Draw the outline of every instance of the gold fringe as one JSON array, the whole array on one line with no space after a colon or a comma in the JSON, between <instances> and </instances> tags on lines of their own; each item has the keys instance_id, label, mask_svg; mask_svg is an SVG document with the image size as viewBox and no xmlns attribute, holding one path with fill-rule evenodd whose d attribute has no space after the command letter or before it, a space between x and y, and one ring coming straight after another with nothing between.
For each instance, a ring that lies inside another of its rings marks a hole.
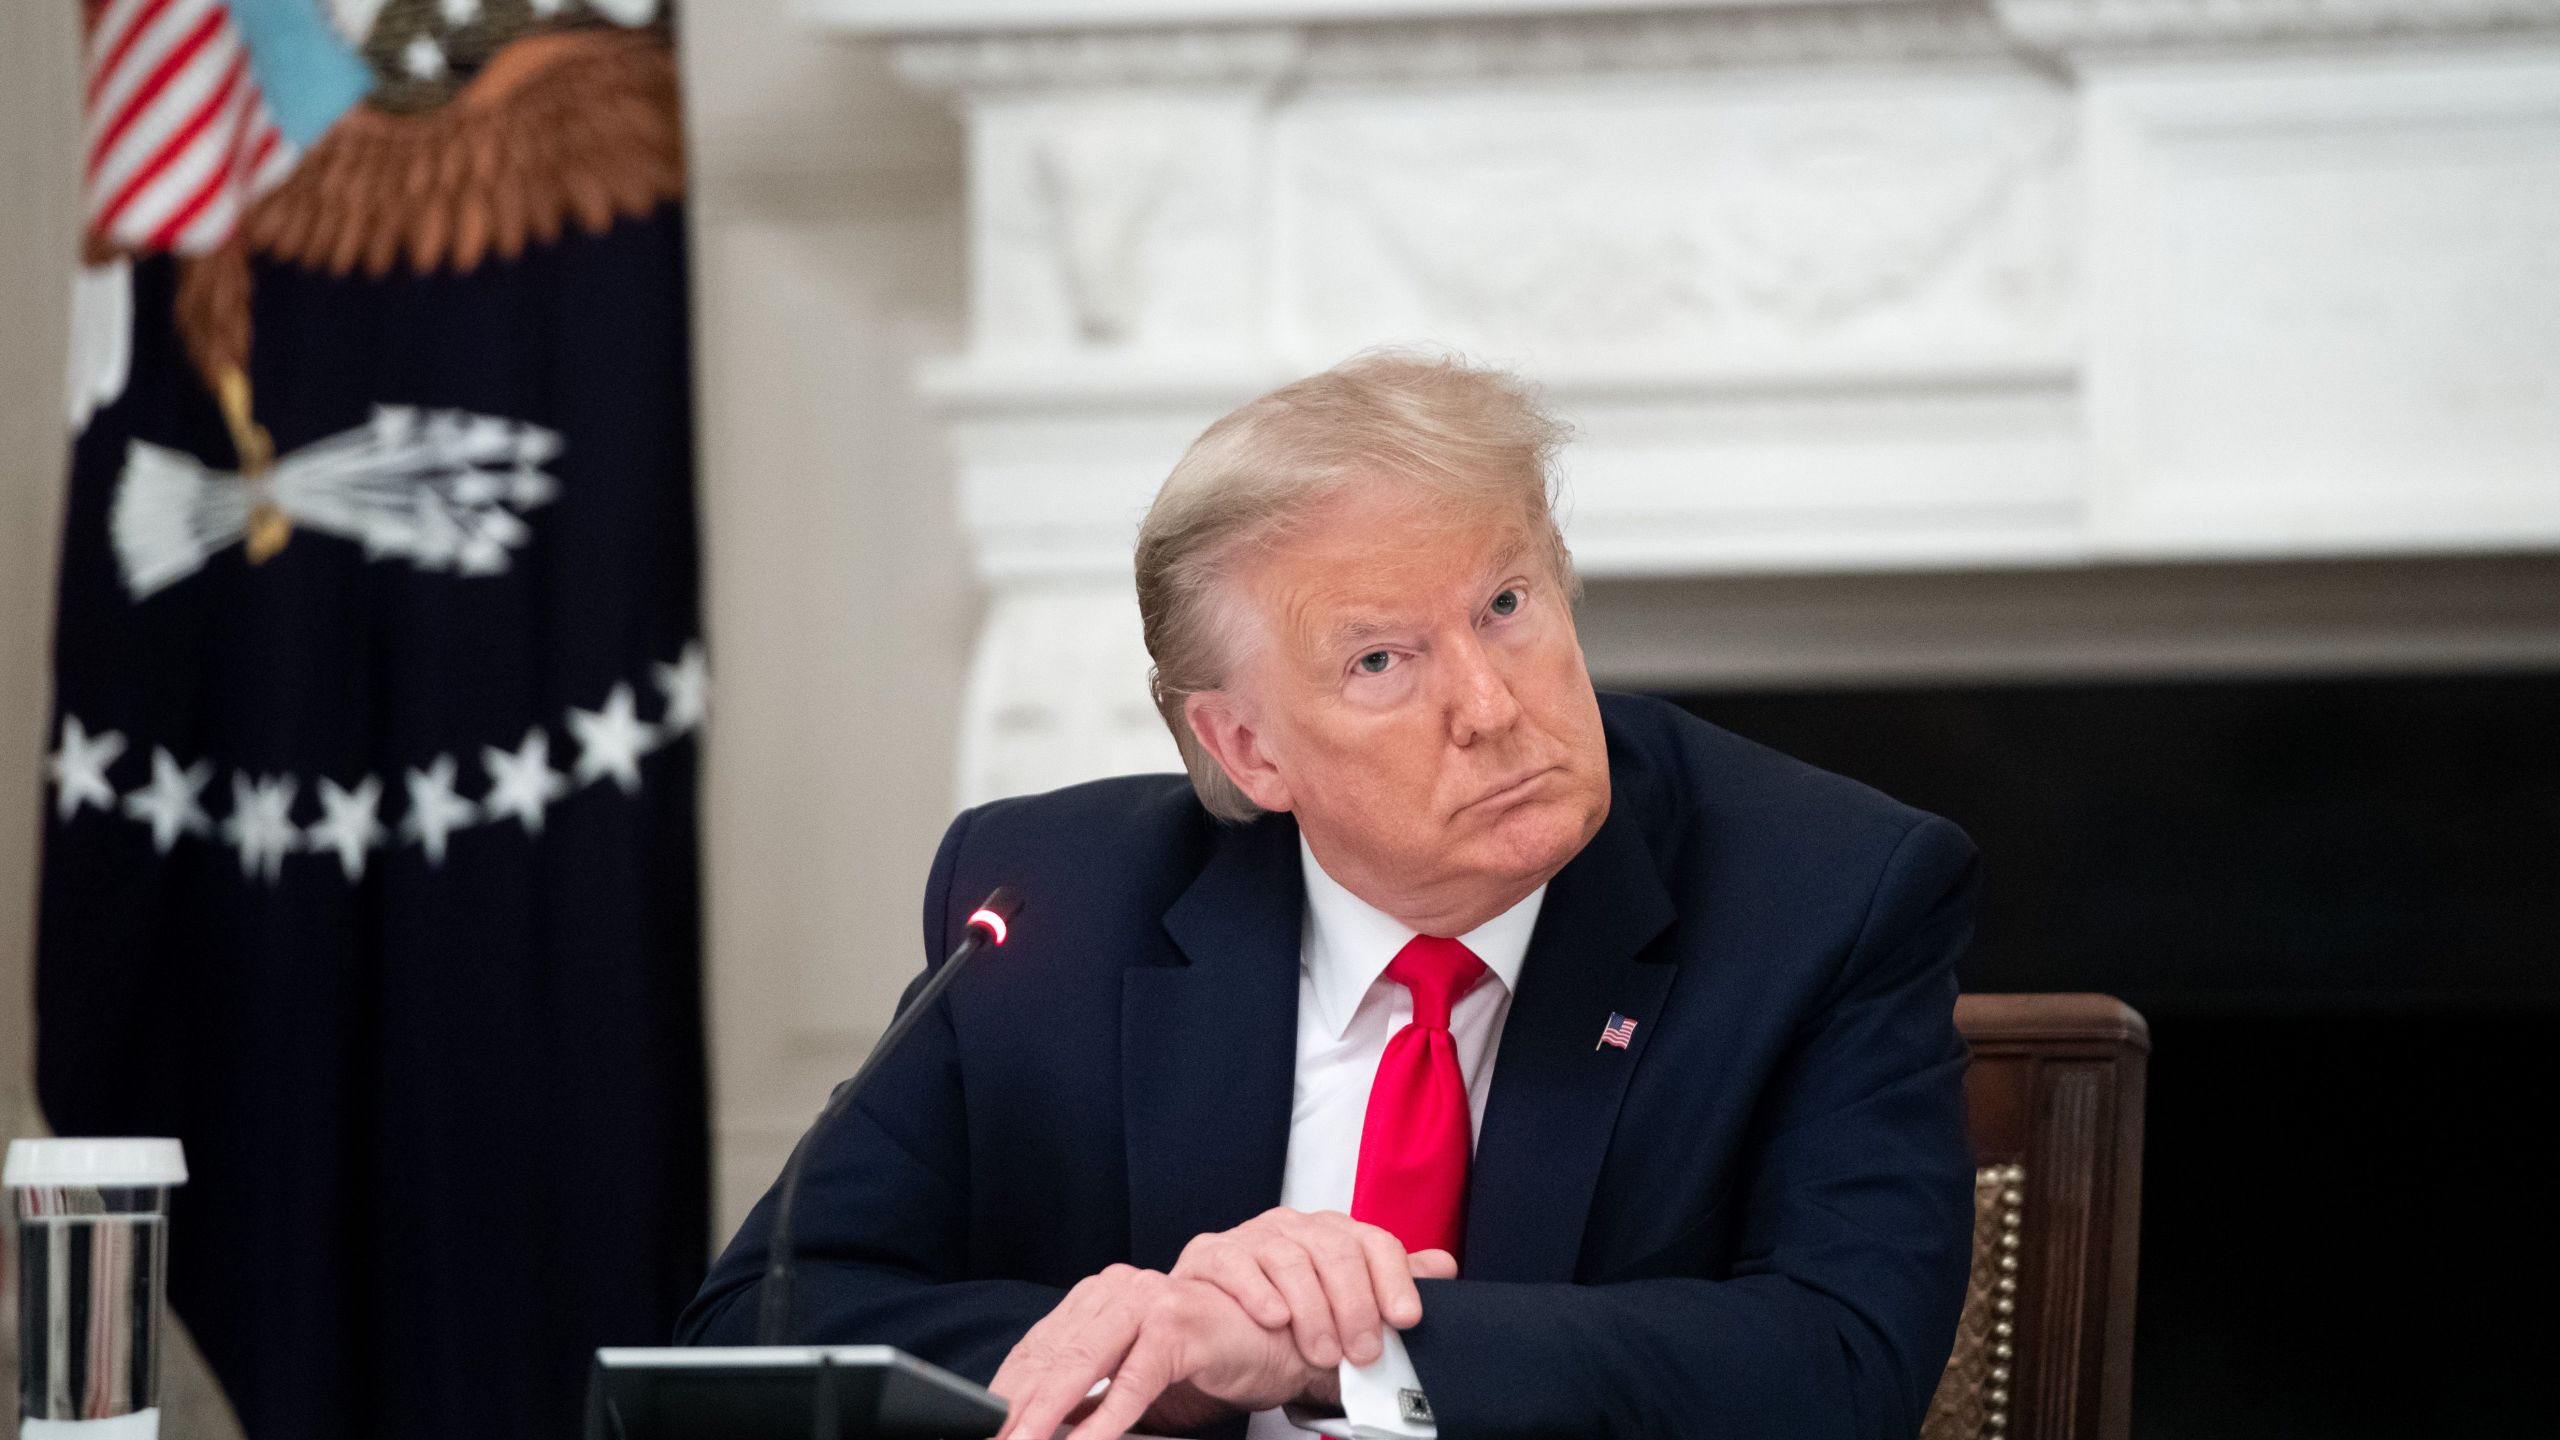
<instances>
[{"instance_id":1,"label":"gold fringe","mask_svg":"<svg viewBox=\"0 0 2560 1440\"><path fill-rule=\"evenodd\" d=\"M492 256L513 261L531 244L555 242L570 224L599 235L620 218L642 216L682 193L683 157L673 55L663 37L647 31L581 29L528 36L504 46L450 104L422 114L398 115L365 104L347 113L304 154L288 181L248 210L241 230L260 254L341 276L359 269L377 279L401 265L416 273L471 270Z\"/></svg>"}]
</instances>

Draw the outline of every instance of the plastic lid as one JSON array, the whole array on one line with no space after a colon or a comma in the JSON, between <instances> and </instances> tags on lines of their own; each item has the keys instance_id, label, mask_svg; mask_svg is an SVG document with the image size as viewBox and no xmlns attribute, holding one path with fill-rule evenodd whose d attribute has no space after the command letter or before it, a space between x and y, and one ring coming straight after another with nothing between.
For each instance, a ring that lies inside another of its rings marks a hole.
<instances>
[{"instance_id":1,"label":"plastic lid","mask_svg":"<svg viewBox=\"0 0 2560 1440\"><path fill-rule=\"evenodd\" d=\"M184 1184L188 1177L181 1141L173 1138L33 1138L11 1140L0 1182L9 1187L145 1187Z\"/></svg>"}]
</instances>

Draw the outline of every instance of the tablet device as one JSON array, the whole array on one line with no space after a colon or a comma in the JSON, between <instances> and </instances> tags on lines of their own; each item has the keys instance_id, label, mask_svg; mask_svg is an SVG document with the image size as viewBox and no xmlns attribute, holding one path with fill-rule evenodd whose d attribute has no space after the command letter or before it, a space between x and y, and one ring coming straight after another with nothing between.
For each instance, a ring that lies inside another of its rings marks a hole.
<instances>
[{"instance_id":1,"label":"tablet device","mask_svg":"<svg viewBox=\"0 0 2560 1440\"><path fill-rule=\"evenodd\" d=\"M967 1380L888 1346L761 1346L680 1348L605 1348L596 1352L584 1430L586 1440L983 1440L997 1433L1007 1414L1006 1402Z\"/></svg>"}]
</instances>

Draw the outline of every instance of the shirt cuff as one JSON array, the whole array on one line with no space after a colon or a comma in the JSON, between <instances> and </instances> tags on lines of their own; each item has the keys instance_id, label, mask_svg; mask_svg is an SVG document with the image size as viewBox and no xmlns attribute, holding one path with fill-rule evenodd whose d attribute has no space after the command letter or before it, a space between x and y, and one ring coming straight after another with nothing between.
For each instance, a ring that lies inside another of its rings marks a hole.
<instances>
[{"instance_id":1,"label":"shirt cuff","mask_svg":"<svg viewBox=\"0 0 2560 1440\"><path fill-rule=\"evenodd\" d=\"M1382 1327L1383 1354L1365 1367L1343 1363L1338 1370L1343 1418L1359 1437L1394 1437L1398 1440L1436 1440L1437 1429L1418 1377L1399 1333L1391 1327Z\"/></svg>"}]
</instances>

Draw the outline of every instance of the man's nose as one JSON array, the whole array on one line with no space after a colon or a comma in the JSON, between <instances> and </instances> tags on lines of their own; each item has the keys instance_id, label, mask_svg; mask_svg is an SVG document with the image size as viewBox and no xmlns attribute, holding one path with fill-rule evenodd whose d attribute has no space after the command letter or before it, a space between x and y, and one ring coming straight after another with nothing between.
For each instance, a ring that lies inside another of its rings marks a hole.
<instances>
[{"instance_id":1,"label":"man's nose","mask_svg":"<svg viewBox=\"0 0 2560 1440\"><path fill-rule=\"evenodd\" d=\"M1479 640L1471 633L1456 647L1447 674L1452 688L1448 703L1452 742L1462 746L1509 729L1523 713L1506 676Z\"/></svg>"}]
</instances>

